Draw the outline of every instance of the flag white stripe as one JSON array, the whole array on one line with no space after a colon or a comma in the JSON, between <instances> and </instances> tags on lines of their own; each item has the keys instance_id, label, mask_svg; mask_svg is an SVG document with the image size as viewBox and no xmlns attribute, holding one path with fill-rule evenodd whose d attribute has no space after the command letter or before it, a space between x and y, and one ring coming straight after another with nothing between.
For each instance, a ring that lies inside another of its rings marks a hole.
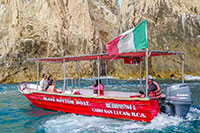
<instances>
[{"instance_id":1,"label":"flag white stripe","mask_svg":"<svg viewBox=\"0 0 200 133\"><path fill-rule=\"evenodd\" d=\"M130 29L127 31L121 34L122 35L124 36L125 35L130 33L131 31L132 33L135 28L131 28L133 29Z\"/></svg>"},{"instance_id":2,"label":"flag white stripe","mask_svg":"<svg viewBox=\"0 0 200 133\"><path fill-rule=\"evenodd\" d=\"M123 36L120 40L118 44L119 53L130 52L135 51L136 50L134 44L134 36L133 31L131 32L130 33Z\"/></svg>"}]
</instances>

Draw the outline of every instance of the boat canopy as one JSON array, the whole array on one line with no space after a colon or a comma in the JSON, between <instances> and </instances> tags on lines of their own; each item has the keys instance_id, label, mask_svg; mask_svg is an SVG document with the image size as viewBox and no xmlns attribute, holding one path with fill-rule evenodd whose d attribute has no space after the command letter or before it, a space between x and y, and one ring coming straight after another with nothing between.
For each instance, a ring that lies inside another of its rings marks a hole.
<instances>
[{"instance_id":1,"label":"boat canopy","mask_svg":"<svg viewBox=\"0 0 200 133\"><path fill-rule=\"evenodd\" d=\"M124 60L124 63L127 64L135 64L139 63L140 65L140 88L142 87L141 72L141 64L140 62L146 58L146 97L148 97L148 93L147 89L148 85L148 78L147 80L148 74L148 58L152 56L156 56L175 55L180 55L182 60L182 83L184 83L184 53L180 52L164 51L153 51L146 49L148 50L143 50L132 52L123 53L116 55L114 55L110 56L109 54L105 53L93 54L76 56L72 56L56 57L38 58L28 59L28 61L32 61L37 62L37 86L39 83L39 67L40 62L47 62L62 63L64 64L63 69L64 67L64 80L63 91L65 90L66 72L66 62L75 61L83 61L96 60L98 61L97 65L98 69L98 82L99 84L100 74L100 60L115 60L120 59ZM80 87L80 67L78 63L79 79L79 89ZM106 78L107 76L107 65L108 67L107 63L105 67L106 69ZM100 90L98 87L98 97L100 94ZM107 85L108 87L108 83L106 80Z\"/></svg>"},{"instance_id":2,"label":"boat canopy","mask_svg":"<svg viewBox=\"0 0 200 133\"><path fill-rule=\"evenodd\" d=\"M126 53L122 53L118 55L114 56L110 56L106 53L94 54L87 55L73 56L57 57L38 58L28 59L28 61L43 62L55 62L60 63L74 61L82 61L93 60L97 60L98 58L106 60L114 59L114 60L118 59L135 58L138 60L138 58L142 58L146 57L146 51L144 50L140 51ZM163 51L148 51L149 55L149 57L152 56L156 56L173 55L181 55L185 54L181 52Z\"/></svg>"}]
</instances>

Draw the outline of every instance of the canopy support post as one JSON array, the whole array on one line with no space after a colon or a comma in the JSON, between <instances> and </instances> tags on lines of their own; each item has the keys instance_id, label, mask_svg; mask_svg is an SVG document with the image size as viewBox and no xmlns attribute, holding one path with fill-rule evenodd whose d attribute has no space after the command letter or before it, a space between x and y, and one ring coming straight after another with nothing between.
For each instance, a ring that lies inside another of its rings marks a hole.
<instances>
[{"instance_id":1,"label":"canopy support post","mask_svg":"<svg viewBox=\"0 0 200 133\"><path fill-rule=\"evenodd\" d=\"M108 76L107 78L108 74L107 76L108 72L108 65L106 60L105 70L106 68L106 87L108 92Z\"/></svg>"},{"instance_id":2,"label":"canopy support post","mask_svg":"<svg viewBox=\"0 0 200 133\"><path fill-rule=\"evenodd\" d=\"M145 59L146 63L146 97L148 97L148 48L146 48L146 61Z\"/></svg>"},{"instance_id":3,"label":"canopy support post","mask_svg":"<svg viewBox=\"0 0 200 133\"><path fill-rule=\"evenodd\" d=\"M64 73L64 80L63 89L63 93L65 91L66 81L66 66L65 59L63 59L63 63Z\"/></svg>"},{"instance_id":4,"label":"canopy support post","mask_svg":"<svg viewBox=\"0 0 200 133\"><path fill-rule=\"evenodd\" d=\"M79 78L79 91L80 89L80 63L78 61L78 66Z\"/></svg>"},{"instance_id":5,"label":"canopy support post","mask_svg":"<svg viewBox=\"0 0 200 133\"><path fill-rule=\"evenodd\" d=\"M98 96L100 96L100 85L99 87L100 79L99 81L100 77L100 62L99 55L97 59L98 59Z\"/></svg>"},{"instance_id":6,"label":"canopy support post","mask_svg":"<svg viewBox=\"0 0 200 133\"><path fill-rule=\"evenodd\" d=\"M76 77L74 79L74 88L76 89L77 88Z\"/></svg>"},{"instance_id":7,"label":"canopy support post","mask_svg":"<svg viewBox=\"0 0 200 133\"><path fill-rule=\"evenodd\" d=\"M142 74L141 69L142 65L142 61L140 61L140 90L142 90ZM143 91L144 91L144 90L143 89Z\"/></svg>"},{"instance_id":8,"label":"canopy support post","mask_svg":"<svg viewBox=\"0 0 200 133\"><path fill-rule=\"evenodd\" d=\"M66 78L67 82L67 89L70 90L68 86L69 86L69 81L68 80L70 79Z\"/></svg>"},{"instance_id":9,"label":"canopy support post","mask_svg":"<svg viewBox=\"0 0 200 133\"><path fill-rule=\"evenodd\" d=\"M36 90L38 90L39 80L39 72L40 66L40 62L38 60L37 65L37 86Z\"/></svg>"},{"instance_id":10,"label":"canopy support post","mask_svg":"<svg viewBox=\"0 0 200 133\"><path fill-rule=\"evenodd\" d=\"M72 89L73 91L73 78L72 76L71 83Z\"/></svg>"},{"instance_id":11,"label":"canopy support post","mask_svg":"<svg viewBox=\"0 0 200 133\"><path fill-rule=\"evenodd\" d=\"M184 54L181 55L182 63L182 83L184 83Z\"/></svg>"}]
</instances>

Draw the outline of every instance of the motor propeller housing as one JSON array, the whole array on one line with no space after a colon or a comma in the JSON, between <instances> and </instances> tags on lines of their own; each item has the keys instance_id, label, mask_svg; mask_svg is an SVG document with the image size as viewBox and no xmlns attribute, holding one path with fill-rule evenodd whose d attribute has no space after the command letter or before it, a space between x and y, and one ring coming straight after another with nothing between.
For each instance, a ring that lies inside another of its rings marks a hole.
<instances>
[{"instance_id":1,"label":"motor propeller housing","mask_svg":"<svg viewBox=\"0 0 200 133\"><path fill-rule=\"evenodd\" d=\"M166 87L165 98L162 100L161 105L161 111L168 114L169 115L177 116L180 117L185 118L187 114L189 111L191 104L193 103L192 96L189 86L188 86L185 84L175 84L173 85L172 85L167 88ZM164 106L164 110L163 108Z\"/></svg>"}]
</instances>

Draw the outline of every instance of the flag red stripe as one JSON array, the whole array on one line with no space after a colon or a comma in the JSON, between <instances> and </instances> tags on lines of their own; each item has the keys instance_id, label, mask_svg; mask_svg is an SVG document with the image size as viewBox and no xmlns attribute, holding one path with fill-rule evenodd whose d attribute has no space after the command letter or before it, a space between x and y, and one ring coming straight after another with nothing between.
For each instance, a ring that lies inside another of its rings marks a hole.
<instances>
[{"instance_id":1,"label":"flag red stripe","mask_svg":"<svg viewBox=\"0 0 200 133\"><path fill-rule=\"evenodd\" d=\"M106 44L106 48L107 52L109 55L109 56L114 55L118 55L119 53L118 45L117 45L123 35L120 36L116 38L112 41L110 43Z\"/></svg>"}]
</instances>

